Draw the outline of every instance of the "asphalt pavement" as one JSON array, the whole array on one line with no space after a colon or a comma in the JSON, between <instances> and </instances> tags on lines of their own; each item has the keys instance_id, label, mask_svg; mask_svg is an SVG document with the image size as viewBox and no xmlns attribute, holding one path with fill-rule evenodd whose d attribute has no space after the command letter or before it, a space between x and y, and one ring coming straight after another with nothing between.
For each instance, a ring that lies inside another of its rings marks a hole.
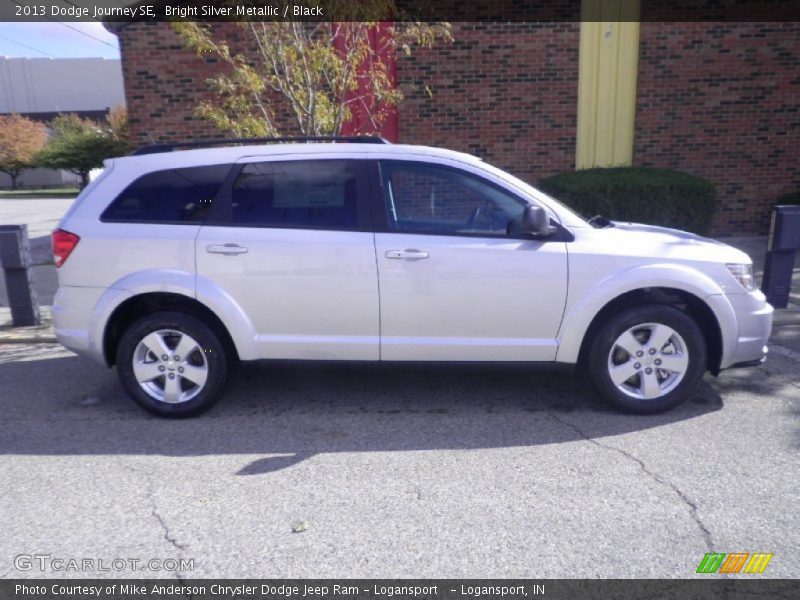
<instances>
[{"instance_id":1,"label":"asphalt pavement","mask_svg":"<svg viewBox=\"0 0 800 600\"><path fill-rule=\"evenodd\" d=\"M193 568L181 577L692 577L705 552L774 552L766 576L795 577L800 571L800 514L797 510L800 430L800 384L796 360L776 355L766 366L707 378L692 401L665 415L646 417L622 415L599 408L573 377L500 368L338 367L250 367L241 371L216 409L199 419L175 422L148 416L123 395L114 373L52 345L0 346L0 386L3 410L0 431L0 531L0 577L80 576L75 573L15 569L15 556L41 554L63 558L193 559ZM138 573L127 570L98 576L175 576L171 571Z\"/></svg>"}]
</instances>

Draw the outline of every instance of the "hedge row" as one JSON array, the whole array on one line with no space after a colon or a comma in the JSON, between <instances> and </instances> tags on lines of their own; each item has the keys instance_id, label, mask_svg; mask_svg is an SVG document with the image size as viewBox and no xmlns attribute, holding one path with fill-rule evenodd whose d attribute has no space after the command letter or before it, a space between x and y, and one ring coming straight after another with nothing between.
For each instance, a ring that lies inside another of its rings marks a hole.
<instances>
[{"instance_id":1,"label":"hedge row","mask_svg":"<svg viewBox=\"0 0 800 600\"><path fill-rule=\"evenodd\" d=\"M796 192L794 193L788 194L779 198L775 204L780 205L800 205L800 192Z\"/></svg>"},{"instance_id":2,"label":"hedge row","mask_svg":"<svg viewBox=\"0 0 800 600\"><path fill-rule=\"evenodd\" d=\"M716 195L714 187L709 181L678 171L643 167L623 167L619 168L597 168L559 174L543 180L540 184L540 189L556 198L586 217L600 214L613 220L637 222L680 229L702 234L707 233L711 226L716 205Z\"/></svg>"}]
</instances>

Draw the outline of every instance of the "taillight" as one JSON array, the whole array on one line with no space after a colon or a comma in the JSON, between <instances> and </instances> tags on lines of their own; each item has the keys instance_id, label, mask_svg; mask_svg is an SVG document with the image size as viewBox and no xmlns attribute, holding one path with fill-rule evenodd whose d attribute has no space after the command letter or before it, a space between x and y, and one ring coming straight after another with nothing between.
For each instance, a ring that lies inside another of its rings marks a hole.
<instances>
[{"instance_id":1,"label":"taillight","mask_svg":"<svg viewBox=\"0 0 800 600\"><path fill-rule=\"evenodd\" d=\"M52 232L52 244L56 268L62 266L76 246L80 240L79 236L70 232L59 229Z\"/></svg>"}]
</instances>

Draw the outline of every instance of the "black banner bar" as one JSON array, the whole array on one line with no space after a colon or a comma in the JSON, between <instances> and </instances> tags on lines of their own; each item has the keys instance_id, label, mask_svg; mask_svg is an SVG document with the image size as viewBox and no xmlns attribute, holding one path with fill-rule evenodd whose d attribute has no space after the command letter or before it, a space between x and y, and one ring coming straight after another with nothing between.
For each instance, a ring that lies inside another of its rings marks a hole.
<instances>
[{"instance_id":1,"label":"black banner bar","mask_svg":"<svg viewBox=\"0 0 800 600\"><path fill-rule=\"evenodd\" d=\"M7 600L256 600L517 600L540 598L551 600L579 600L586 599L623 600L677 599L684 600L750 600L756 598L800 598L800 580L761 579L756 575L727 578L713 575L706 579L678 580L492 580L422 579L417 580L359 579L292 580L270 579L187 579L183 580L111 579L30 579L0 580L0 598Z\"/></svg>"},{"instance_id":2,"label":"black banner bar","mask_svg":"<svg viewBox=\"0 0 800 600\"><path fill-rule=\"evenodd\" d=\"M557 21L601 20L606 21L702 21L725 22L750 21L775 22L800 20L800 3L789 0L620 0L600 3L588 14L581 14L581 0L285 0L73 0L0 0L0 21L16 22L35 21L101 21L120 22L143 21L370 21L378 20L477 21Z\"/></svg>"}]
</instances>

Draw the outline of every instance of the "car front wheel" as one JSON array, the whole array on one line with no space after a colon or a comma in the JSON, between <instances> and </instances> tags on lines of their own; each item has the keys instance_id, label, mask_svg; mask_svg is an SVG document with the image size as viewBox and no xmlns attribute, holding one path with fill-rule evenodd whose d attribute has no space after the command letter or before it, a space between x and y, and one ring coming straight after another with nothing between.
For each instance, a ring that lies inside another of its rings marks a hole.
<instances>
[{"instance_id":1,"label":"car front wheel","mask_svg":"<svg viewBox=\"0 0 800 600\"><path fill-rule=\"evenodd\" d=\"M158 312L138 320L124 333L117 350L117 367L120 380L127 393L142 407L158 416L178 418L194 416L206 411L216 402L224 386L227 375L227 364L224 346L215 332L205 324L191 316L176 312Z\"/></svg>"},{"instance_id":2,"label":"car front wheel","mask_svg":"<svg viewBox=\"0 0 800 600\"><path fill-rule=\"evenodd\" d=\"M627 309L613 316L598 331L591 344L588 359L590 381L601 397L614 407L637 414L654 414L668 410L684 402L696 388L706 369L706 348L703 334L693 319L675 307L653 304Z\"/></svg>"}]
</instances>

